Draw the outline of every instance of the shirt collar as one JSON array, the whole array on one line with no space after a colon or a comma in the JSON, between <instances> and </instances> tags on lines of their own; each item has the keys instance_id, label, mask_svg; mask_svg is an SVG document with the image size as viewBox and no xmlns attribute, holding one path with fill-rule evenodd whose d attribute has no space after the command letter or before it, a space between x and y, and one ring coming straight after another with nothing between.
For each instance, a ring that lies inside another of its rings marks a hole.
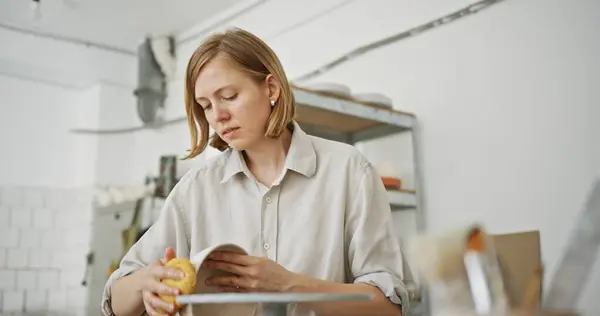
<instances>
[{"instance_id":1,"label":"shirt collar","mask_svg":"<svg viewBox=\"0 0 600 316\"><path fill-rule=\"evenodd\" d=\"M312 142L310 138L300 127L297 122L293 121L293 126L291 143L286 158L284 169L292 170L305 176L310 177L314 175L316 171L316 153ZM233 176L241 172L250 177L250 173L243 158L242 151L231 149L225 165L225 171L221 183L228 181Z\"/></svg>"}]
</instances>

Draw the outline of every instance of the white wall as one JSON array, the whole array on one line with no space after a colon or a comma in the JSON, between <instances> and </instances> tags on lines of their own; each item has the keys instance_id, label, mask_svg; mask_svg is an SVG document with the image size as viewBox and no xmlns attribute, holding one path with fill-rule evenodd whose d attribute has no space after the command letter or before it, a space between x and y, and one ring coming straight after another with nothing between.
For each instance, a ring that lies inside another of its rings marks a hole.
<instances>
[{"instance_id":1,"label":"white wall","mask_svg":"<svg viewBox=\"0 0 600 316\"><path fill-rule=\"evenodd\" d=\"M600 128L592 120L600 114L598 104L600 94L595 87L599 81L600 64L596 60L600 47L600 38L591 30L600 27L598 16L599 3L594 1L577 1L569 3L558 1L508 1L468 19L377 52L323 76L320 80L343 82L356 89L381 91L393 97L399 108L414 112L419 116L423 126L424 165L428 208L428 222L432 230L444 229L478 220L497 233L534 229L540 229L542 236L542 251L547 270L546 281L552 276L560 253L577 214L581 209L594 176L600 171L599 138ZM597 264L581 306L591 316L600 306L591 296L600 288L600 264ZM402 153L391 156L380 148L393 148L393 141L369 144L366 152L376 159L402 159Z\"/></svg>"},{"instance_id":2,"label":"white wall","mask_svg":"<svg viewBox=\"0 0 600 316\"><path fill-rule=\"evenodd\" d=\"M99 81L116 83L130 86L134 86L136 81L136 69L135 56L126 55L80 45L13 31L0 28L0 39L2 39L2 50L0 50L0 73L23 77L33 77L70 87L81 88L94 84Z\"/></svg>"},{"instance_id":3,"label":"white wall","mask_svg":"<svg viewBox=\"0 0 600 316\"><path fill-rule=\"evenodd\" d=\"M0 314L52 311L61 314L83 315L86 304L86 287L80 285L85 276L85 261L90 248L93 213L92 188L96 183L100 168L98 151L104 140L96 136L82 136L69 133L69 129L77 127L100 127L100 111L106 103L116 101L105 97L109 86L133 86L135 77L135 58L26 35L0 30L0 40L3 44L0 56L0 163ZM99 307L99 299L90 303Z\"/></svg>"},{"instance_id":4,"label":"white wall","mask_svg":"<svg viewBox=\"0 0 600 316\"><path fill-rule=\"evenodd\" d=\"M0 125L3 131L0 135L3 163L0 167L0 184L5 185L59 186L73 182L71 174L65 172L74 162L72 154L75 150L73 141L69 139L64 127L69 125L73 116L72 112L77 96L72 90L24 80L12 77L0 76L0 93L3 97L2 104L2 115L0 115Z\"/></svg>"},{"instance_id":5,"label":"white wall","mask_svg":"<svg viewBox=\"0 0 600 316\"><path fill-rule=\"evenodd\" d=\"M159 156L164 155L176 155L183 158L189 146L189 139L187 126L183 124L168 126L158 130L143 130L132 133L84 136L79 136L83 139L97 137L99 142L98 153L97 176L94 182L100 185L141 185L147 175L157 176L159 169ZM104 129L110 129L137 126L141 125L136 110L136 101L131 88L122 86L103 84L100 99L99 126ZM181 90L170 89L169 94L170 100L181 99ZM183 109L183 103L173 101L169 104L176 104ZM174 116L168 113L169 117Z\"/></svg>"},{"instance_id":6,"label":"white wall","mask_svg":"<svg viewBox=\"0 0 600 316\"><path fill-rule=\"evenodd\" d=\"M157 175L159 155L172 154L182 156L189 145L185 125L169 127L159 131L145 131L121 135L90 135L69 133L72 128L103 129L128 127L142 125L136 114L133 92L137 78L137 61L135 56L122 55L0 29L0 40L3 44L0 57L0 156L2 163L0 167L0 314L51 310L55 312L82 315L87 304L99 312L100 297L87 298L98 291L89 287L98 285L98 278L105 274L109 267L103 265L107 258L99 259L91 272L93 284L84 287L79 284L84 278L86 255L99 240L91 240L106 228L118 232L128 220L125 216L112 227L103 226L111 216L94 212L92 198L94 188L99 186L142 185L147 175ZM120 233L110 235L115 240L103 239L110 244L120 245ZM120 254L119 249L111 246L111 250L116 250L115 260ZM171 96L177 99L178 90Z\"/></svg>"},{"instance_id":7,"label":"white wall","mask_svg":"<svg viewBox=\"0 0 600 316\"><path fill-rule=\"evenodd\" d=\"M95 128L101 127L99 112L103 107L101 103L114 101L101 99L107 86L117 86L131 89L135 86L137 65L135 57L4 29L0 28L0 39L4 46L0 53L0 91L2 98L0 105L2 112L0 130L0 142L5 162L0 168L0 185L14 185L64 187L94 184L95 149L98 137L83 137L69 133L69 129L78 127Z\"/></svg>"},{"instance_id":8,"label":"white wall","mask_svg":"<svg viewBox=\"0 0 600 316\"><path fill-rule=\"evenodd\" d=\"M600 171L599 126L592 121L600 114L599 100L600 65L597 61L600 41L594 30L600 27L600 3L592 0L565 1L551 0L507 1L453 24L395 44L354 60L314 80L347 84L356 92L371 91L385 93L393 98L397 108L416 113L422 125L427 216L430 229L437 231L476 221L483 223L491 232L498 233L537 229L541 231L543 259L546 265L546 281L551 277L576 215L581 209L593 178ZM297 2L269 2L229 23L254 32L265 39L279 54L290 78L295 78L358 46L419 24L466 5L468 1L421 1L408 4L391 0L359 1L339 1L329 0L307 7ZM359 146L383 170L411 178L407 172L412 169L404 137L393 137ZM600 306L591 296L600 289L600 265L596 265L580 307L591 316ZM285 30L303 19L337 4L343 4L338 10L291 30ZM182 66L199 41L180 48Z\"/></svg>"}]
</instances>

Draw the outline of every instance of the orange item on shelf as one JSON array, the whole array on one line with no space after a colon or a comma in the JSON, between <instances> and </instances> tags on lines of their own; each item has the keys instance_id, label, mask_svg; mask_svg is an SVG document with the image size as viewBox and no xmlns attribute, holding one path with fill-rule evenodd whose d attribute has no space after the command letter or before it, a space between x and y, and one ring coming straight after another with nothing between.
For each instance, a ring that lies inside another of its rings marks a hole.
<instances>
[{"instance_id":1,"label":"orange item on shelf","mask_svg":"<svg viewBox=\"0 0 600 316\"><path fill-rule=\"evenodd\" d=\"M392 177L382 177L382 180L384 185L386 189L391 190L400 190L401 188L401 179Z\"/></svg>"}]
</instances>

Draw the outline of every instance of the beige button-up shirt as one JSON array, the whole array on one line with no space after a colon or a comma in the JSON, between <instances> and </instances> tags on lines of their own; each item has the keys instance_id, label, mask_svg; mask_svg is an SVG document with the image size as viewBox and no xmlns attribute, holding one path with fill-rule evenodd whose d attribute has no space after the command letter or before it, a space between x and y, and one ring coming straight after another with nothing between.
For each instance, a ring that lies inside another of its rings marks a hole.
<instances>
[{"instance_id":1,"label":"beige button-up shirt","mask_svg":"<svg viewBox=\"0 0 600 316\"><path fill-rule=\"evenodd\" d=\"M260 185L249 171L240 152L230 149L209 160L199 167L186 173L180 180L167 199L158 219L139 241L127 252L119 267L107 281L102 299L103 315L113 315L111 308L111 285L118 279L163 257L165 248L174 247L177 257L190 257L208 247L224 243L237 243L252 256L266 256L291 271L326 280L343 283L365 282L379 287L392 302L401 306L406 316L408 305L408 294L403 282L403 261L398 238L393 230L390 206L381 178L362 154L352 146L308 135L295 122L291 144L280 179L269 188ZM306 315L296 310L294 316Z\"/></svg>"}]
</instances>

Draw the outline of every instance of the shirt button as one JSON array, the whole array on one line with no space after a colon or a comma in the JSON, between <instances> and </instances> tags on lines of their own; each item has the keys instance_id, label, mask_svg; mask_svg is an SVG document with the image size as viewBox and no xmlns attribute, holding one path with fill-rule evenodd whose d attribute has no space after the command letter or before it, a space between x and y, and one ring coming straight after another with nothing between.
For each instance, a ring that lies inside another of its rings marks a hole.
<instances>
[{"instance_id":1,"label":"shirt button","mask_svg":"<svg viewBox=\"0 0 600 316\"><path fill-rule=\"evenodd\" d=\"M268 243L264 243L263 247L265 247L263 248L267 250L270 249L270 245Z\"/></svg>"},{"instance_id":2,"label":"shirt button","mask_svg":"<svg viewBox=\"0 0 600 316\"><path fill-rule=\"evenodd\" d=\"M270 204L272 201L271 197L266 196L268 197L265 198L265 202L268 204Z\"/></svg>"}]
</instances>

